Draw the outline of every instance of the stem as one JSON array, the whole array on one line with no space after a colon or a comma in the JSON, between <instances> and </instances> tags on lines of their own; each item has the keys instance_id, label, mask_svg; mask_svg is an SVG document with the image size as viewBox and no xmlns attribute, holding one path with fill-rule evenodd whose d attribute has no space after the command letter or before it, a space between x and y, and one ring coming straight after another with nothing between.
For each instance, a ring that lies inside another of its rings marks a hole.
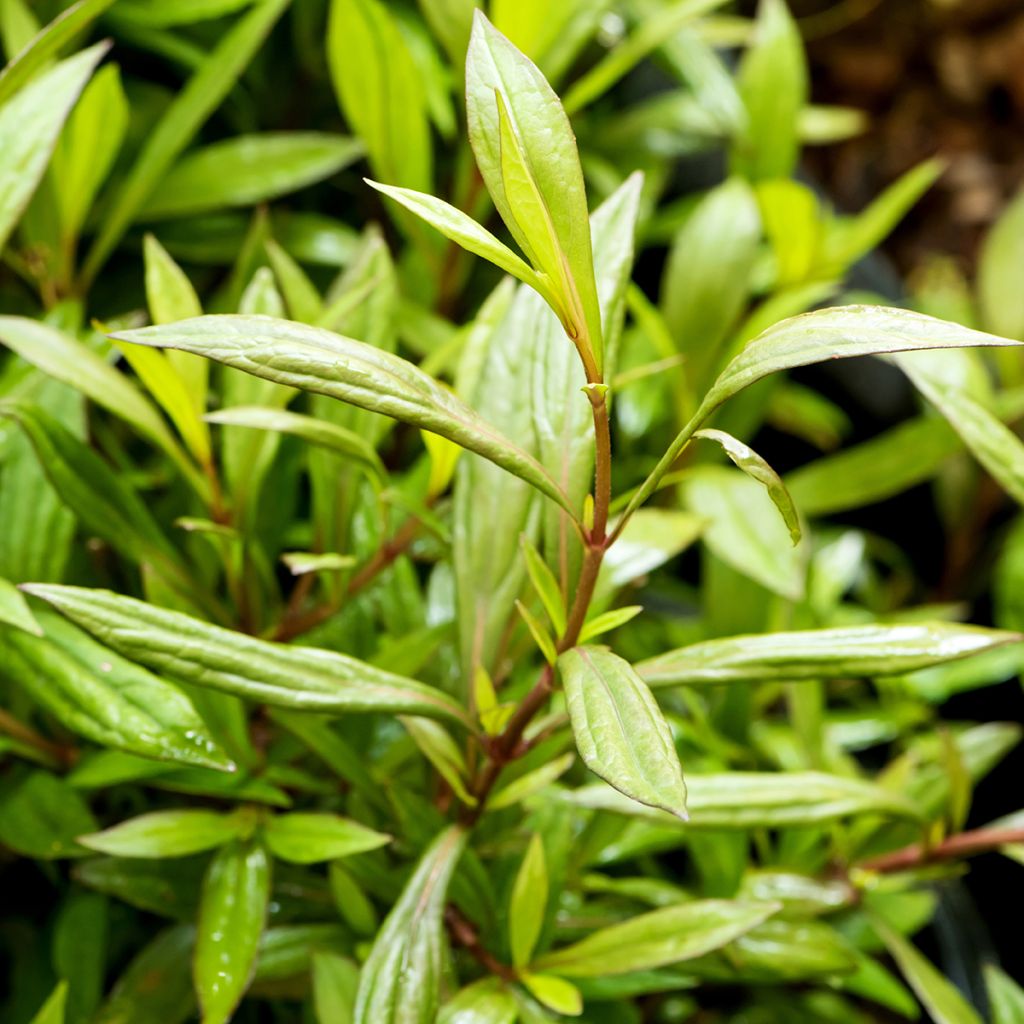
<instances>
[{"instance_id":1,"label":"stem","mask_svg":"<svg viewBox=\"0 0 1024 1024\"><path fill-rule=\"evenodd\" d=\"M992 851L1003 845L1024 842L1024 827L1014 828L1003 828L979 829L955 835L932 847L914 844L897 851L877 857L857 865L860 869L881 873L898 872L929 864Z\"/></svg>"},{"instance_id":2,"label":"stem","mask_svg":"<svg viewBox=\"0 0 1024 1024\"><path fill-rule=\"evenodd\" d=\"M58 765L66 766L73 763L78 754L72 749L63 747L46 739L28 726L21 722L5 710L0 707L0 731L32 747Z\"/></svg>"},{"instance_id":3,"label":"stem","mask_svg":"<svg viewBox=\"0 0 1024 1024\"><path fill-rule=\"evenodd\" d=\"M453 940L460 945L490 973L510 983L518 978L515 970L499 961L487 950L482 946L476 927L453 905L449 905L445 912L445 922Z\"/></svg>"}]
</instances>

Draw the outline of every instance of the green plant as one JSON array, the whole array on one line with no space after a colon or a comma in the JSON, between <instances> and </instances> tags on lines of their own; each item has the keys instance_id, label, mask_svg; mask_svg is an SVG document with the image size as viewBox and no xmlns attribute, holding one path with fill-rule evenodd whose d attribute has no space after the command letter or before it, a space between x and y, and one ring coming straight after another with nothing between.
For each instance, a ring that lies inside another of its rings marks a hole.
<instances>
[{"instance_id":1,"label":"green plant","mask_svg":"<svg viewBox=\"0 0 1024 1024\"><path fill-rule=\"evenodd\" d=\"M882 539L817 521L935 474L963 444L1013 500L1024 501L1024 446L1013 432L1024 322L990 315L977 329L909 310L859 304L817 309L940 171L926 163L857 217L835 216L792 177L803 136L849 131L849 113L809 108L800 36L782 0L764 0L756 24L718 16L713 0L623 4L634 30L571 83L564 103L580 121L583 162L564 106L547 81L565 78L609 4L492 2L489 13L538 60L548 77L470 3L422 2L423 17L370 0L330 3L325 64L355 135L253 132L180 155L222 100L247 122L239 75L287 3L80 0L39 33L0 79L0 235L21 312L0 317L0 337L12 352L0 384L4 437L0 500L0 675L4 691L0 844L42 865L56 893L52 965L10 985L12 1021L59 979L37 1021L221 1022L257 1018L367 1024L648 1020L865 1021L920 1013L886 956L939 1024L975 1022L979 1015L909 940L935 911L930 882L959 871L966 856L1002 847L1019 858L1020 817L964 832L974 786L1020 739L1016 724L942 722L936 707L949 692L1002 679L1020 669L1020 633L961 624L954 607L908 601L900 559ZM766 420L828 448L840 440L843 413L782 371L865 354L895 363L943 417L901 427L930 453L887 440L904 467L880 472L852 448L782 478L748 443ZM126 163L116 159L129 105L100 46L49 65L57 50L104 11L118 40L172 55L195 70ZM398 262L382 232L297 214L211 219L328 177L365 155L386 201ZM144 238L145 320L102 298L103 281L139 277L129 229L181 219L163 240L182 255L235 265L204 310L189 278L153 233ZM727 145L731 176L699 197L664 203L667 146ZM655 49L684 85L628 109L590 110L631 67ZM435 196L431 130L457 136L450 81L463 78L471 149L452 141L452 204ZM671 240L658 306L632 279L638 224L648 245ZM988 980L1001 1024L1020 1012L1021 989L993 966ZM314 48L323 4L295 3L293 33ZM746 43L735 83L707 40L716 36ZM325 292L306 271L327 248L346 266ZM169 31L207 17L236 16L229 29L199 39ZM7 46L31 12L18 0L0 6ZM249 84L269 104L279 80L271 66ZM679 572L675 556L700 544L700 571ZM485 228L492 204L519 252ZM215 226L241 249L220 261ZM1007 590L1016 582L1016 543L1002 568ZM583 170L604 197L591 214ZM104 996L108 967L131 960ZM493 280L462 249L505 272Z\"/></svg>"}]
</instances>

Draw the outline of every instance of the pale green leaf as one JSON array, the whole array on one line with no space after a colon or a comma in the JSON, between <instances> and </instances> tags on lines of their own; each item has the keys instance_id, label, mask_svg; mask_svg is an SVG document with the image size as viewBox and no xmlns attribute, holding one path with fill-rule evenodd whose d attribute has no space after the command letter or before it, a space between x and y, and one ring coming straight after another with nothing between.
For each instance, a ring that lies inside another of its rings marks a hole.
<instances>
[{"instance_id":1,"label":"pale green leaf","mask_svg":"<svg viewBox=\"0 0 1024 1024\"><path fill-rule=\"evenodd\" d=\"M249 826L244 815L222 813L195 808L191 809L152 812L125 821L104 831L81 836L78 841L87 848L116 857L160 859L187 856L222 846L237 838L241 838Z\"/></svg>"},{"instance_id":2,"label":"pale green leaf","mask_svg":"<svg viewBox=\"0 0 1024 1024\"><path fill-rule=\"evenodd\" d=\"M293 863L308 864L330 860L376 849L390 841L390 837L375 831L355 821L330 813L295 812L274 816L265 824L263 833L268 850L276 857Z\"/></svg>"},{"instance_id":3,"label":"pale green leaf","mask_svg":"<svg viewBox=\"0 0 1024 1024\"><path fill-rule=\"evenodd\" d=\"M517 969L529 965L539 938L546 914L549 886L543 842L539 834L533 833L513 885L509 907L509 940L513 964Z\"/></svg>"}]
</instances>

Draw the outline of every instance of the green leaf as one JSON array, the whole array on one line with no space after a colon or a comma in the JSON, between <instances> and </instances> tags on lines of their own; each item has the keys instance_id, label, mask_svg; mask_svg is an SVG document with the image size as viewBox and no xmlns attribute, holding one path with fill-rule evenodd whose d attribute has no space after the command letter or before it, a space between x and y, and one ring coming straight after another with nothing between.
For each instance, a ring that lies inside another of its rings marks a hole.
<instances>
[{"instance_id":1,"label":"green leaf","mask_svg":"<svg viewBox=\"0 0 1024 1024\"><path fill-rule=\"evenodd\" d=\"M291 319L307 323L317 323L323 311L323 304L320 294L297 261L273 239L268 239L265 248L279 286L287 304Z\"/></svg>"},{"instance_id":2,"label":"green leaf","mask_svg":"<svg viewBox=\"0 0 1024 1024\"><path fill-rule=\"evenodd\" d=\"M138 1024L142 1021L159 1021L163 1024L182 1024L194 1014L195 1000L189 969L189 957L193 946L194 930L191 926L179 925L162 932L137 955L117 981L108 999L96 1017L95 1024Z\"/></svg>"},{"instance_id":3,"label":"green leaf","mask_svg":"<svg viewBox=\"0 0 1024 1024\"><path fill-rule=\"evenodd\" d=\"M570 978L595 978L655 968L692 959L727 945L767 919L779 909L779 904L732 900L704 900L681 904L650 912L597 931L571 946L547 954L534 963L535 969L555 972Z\"/></svg>"},{"instance_id":4,"label":"green leaf","mask_svg":"<svg viewBox=\"0 0 1024 1024\"><path fill-rule=\"evenodd\" d=\"M437 1012L444 957L443 916L449 881L466 844L466 832L454 825L440 834L425 852L381 928L361 971L354 1024L433 1024Z\"/></svg>"},{"instance_id":5,"label":"green leaf","mask_svg":"<svg viewBox=\"0 0 1024 1024\"><path fill-rule=\"evenodd\" d=\"M443 726L427 719L404 716L399 719L417 747L449 785L456 796L464 803L473 806L478 802L469 791L466 785L468 773L464 756L461 750Z\"/></svg>"},{"instance_id":6,"label":"green leaf","mask_svg":"<svg viewBox=\"0 0 1024 1024\"><path fill-rule=\"evenodd\" d=\"M560 102L540 71L477 11L466 64L466 100L470 139L480 171L497 208L517 243L529 255L536 251L531 241L539 238L536 217L546 212L552 238L559 250L557 267L551 266L543 256L537 266L559 283L559 297L568 333L601 366L603 357L602 326L595 282L586 192L573 132ZM535 187L535 202L528 226L522 223L525 180L518 175L526 174ZM507 144L513 137L518 143L516 155L519 173L510 179L505 171L513 171ZM507 117L503 143L502 111Z\"/></svg>"},{"instance_id":7,"label":"green leaf","mask_svg":"<svg viewBox=\"0 0 1024 1024\"><path fill-rule=\"evenodd\" d=\"M556 642L546 628L521 601L515 600L515 608L525 623L538 648L549 665L554 665L558 657L556 646Z\"/></svg>"},{"instance_id":8,"label":"green leaf","mask_svg":"<svg viewBox=\"0 0 1024 1024\"><path fill-rule=\"evenodd\" d=\"M141 152L120 186L116 200L107 211L98 234L87 256L82 272L83 284L90 284L175 160L205 121L222 102L288 4L289 0L263 0L223 34L147 136Z\"/></svg>"},{"instance_id":9,"label":"green leaf","mask_svg":"<svg viewBox=\"0 0 1024 1024\"><path fill-rule=\"evenodd\" d=\"M747 125L735 143L732 158L733 168L752 181L791 177L799 155L799 117L808 97L808 71L799 29L784 0L760 0L754 36L738 70L738 87L747 112Z\"/></svg>"},{"instance_id":10,"label":"green leaf","mask_svg":"<svg viewBox=\"0 0 1024 1024\"><path fill-rule=\"evenodd\" d=\"M309 864L330 860L376 849L390 841L390 837L356 822L331 813L295 812L272 817L264 826L264 835L267 847L274 856L293 863Z\"/></svg>"},{"instance_id":11,"label":"green leaf","mask_svg":"<svg viewBox=\"0 0 1024 1024\"><path fill-rule=\"evenodd\" d=\"M0 578L0 624L6 624L34 635L41 636L42 630L32 613L20 591L8 580Z\"/></svg>"},{"instance_id":12,"label":"green leaf","mask_svg":"<svg viewBox=\"0 0 1024 1024\"><path fill-rule=\"evenodd\" d=\"M793 548L791 530L777 513L777 506L761 484L750 477L720 466L699 466L685 476L680 489L689 512L705 521L702 539L709 549L723 562L772 591L791 600L799 600L804 594L806 573L805 548Z\"/></svg>"},{"instance_id":13,"label":"green leaf","mask_svg":"<svg viewBox=\"0 0 1024 1024\"><path fill-rule=\"evenodd\" d=\"M512 806L534 794L544 790L570 769L575 761L575 753L569 752L532 771L528 772L499 788L487 803L488 810L497 810Z\"/></svg>"},{"instance_id":14,"label":"green leaf","mask_svg":"<svg viewBox=\"0 0 1024 1024\"><path fill-rule=\"evenodd\" d=\"M755 338L726 367L704 398L696 414L677 436L655 468L628 503L627 516L647 499L706 418L730 398L755 382L775 372L831 359L929 349L1015 346L1016 342L908 311L886 307L848 306L816 311L782 321Z\"/></svg>"},{"instance_id":15,"label":"green leaf","mask_svg":"<svg viewBox=\"0 0 1024 1024\"><path fill-rule=\"evenodd\" d=\"M513 964L517 969L529 965L540 936L546 913L549 889L548 876L543 843L539 834L533 833L513 885L509 908L509 940Z\"/></svg>"},{"instance_id":16,"label":"green leaf","mask_svg":"<svg viewBox=\"0 0 1024 1024\"><path fill-rule=\"evenodd\" d=\"M798 514L791 497L780 477L763 458L744 443L731 435L717 429L704 429L696 432L694 436L718 443L732 462L745 473L763 486L782 517L794 545L800 542L802 533Z\"/></svg>"},{"instance_id":17,"label":"green leaf","mask_svg":"<svg viewBox=\"0 0 1024 1024\"><path fill-rule=\"evenodd\" d=\"M113 897L139 909L178 921L193 922L198 905L200 887L205 863L202 857L184 860L153 860L130 858L94 857L76 863L73 877L77 883L95 891Z\"/></svg>"},{"instance_id":18,"label":"green leaf","mask_svg":"<svg viewBox=\"0 0 1024 1024\"><path fill-rule=\"evenodd\" d=\"M68 7L57 17L34 36L24 48L14 56L0 72L0 106L11 98L69 42L110 6L115 0L80 0Z\"/></svg>"},{"instance_id":19,"label":"green leaf","mask_svg":"<svg viewBox=\"0 0 1024 1024\"><path fill-rule=\"evenodd\" d=\"M636 672L653 687L774 680L865 678L898 675L976 654L1023 639L1016 633L954 623L929 623L881 624L721 638L703 642L655 656L636 665Z\"/></svg>"},{"instance_id":20,"label":"green leaf","mask_svg":"<svg viewBox=\"0 0 1024 1024\"><path fill-rule=\"evenodd\" d=\"M249 206L295 192L332 176L362 156L363 146L358 140L328 133L296 132L270 132L239 136L209 145L187 155L171 169L137 213L138 219L150 221L194 215L228 207Z\"/></svg>"},{"instance_id":21,"label":"green leaf","mask_svg":"<svg viewBox=\"0 0 1024 1024\"><path fill-rule=\"evenodd\" d=\"M65 1009L68 992L68 981L60 981L57 986L36 1015L32 1019L31 1024L65 1024Z\"/></svg>"},{"instance_id":22,"label":"green leaf","mask_svg":"<svg viewBox=\"0 0 1024 1024\"><path fill-rule=\"evenodd\" d=\"M497 978L484 978L463 989L441 1009L436 1024L514 1024L519 1019L515 999Z\"/></svg>"},{"instance_id":23,"label":"green leaf","mask_svg":"<svg viewBox=\"0 0 1024 1024\"><path fill-rule=\"evenodd\" d=\"M995 332L1010 337L1024 340L1024 294L1018 286L1015 270L1024 258L1024 189L1004 209L995 225L988 233L981 248L978 271L978 297L984 325Z\"/></svg>"},{"instance_id":24,"label":"green leaf","mask_svg":"<svg viewBox=\"0 0 1024 1024\"><path fill-rule=\"evenodd\" d=\"M530 580L548 615L556 635L561 637L566 627L566 611L561 591L553 574L527 535L523 533L520 537L520 544Z\"/></svg>"},{"instance_id":25,"label":"green leaf","mask_svg":"<svg viewBox=\"0 0 1024 1024\"><path fill-rule=\"evenodd\" d=\"M576 987L564 979L555 976L523 972L520 977L523 984L531 994L543 1005L557 1013L570 1016L579 1016L583 1009L582 995Z\"/></svg>"},{"instance_id":26,"label":"green leaf","mask_svg":"<svg viewBox=\"0 0 1024 1024\"><path fill-rule=\"evenodd\" d=\"M602 565L598 588L599 594L614 591L666 564L696 541L706 526L704 519L688 512L659 508L639 509L631 518L606 554Z\"/></svg>"},{"instance_id":27,"label":"green leaf","mask_svg":"<svg viewBox=\"0 0 1024 1024\"><path fill-rule=\"evenodd\" d=\"M366 145L371 165L377 177L425 192L432 186L432 152L426 95L417 65L389 6L374 0L332 0L327 33L327 53L332 82L345 118Z\"/></svg>"},{"instance_id":28,"label":"green leaf","mask_svg":"<svg viewBox=\"0 0 1024 1024\"><path fill-rule=\"evenodd\" d=\"M352 1024L359 976L358 968L351 959L327 952L313 952L313 1001L318 1024Z\"/></svg>"},{"instance_id":29,"label":"green leaf","mask_svg":"<svg viewBox=\"0 0 1024 1024\"><path fill-rule=\"evenodd\" d=\"M588 620L580 631L579 642L584 645L588 641L620 627L633 619L644 610L642 605L634 605L619 608L600 614Z\"/></svg>"},{"instance_id":30,"label":"green leaf","mask_svg":"<svg viewBox=\"0 0 1024 1024\"><path fill-rule=\"evenodd\" d=\"M881 787L857 779L812 772L763 773L753 772L723 772L711 774L688 774L688 808L690 817L685 829L770 828L813 824L861 814L886 814L917 820L921 812L904 797ZM649 818L668 824L679 825L678 819L628 799L607 786L595 785L576 790L566 796L569 801L580 806Z\"/></svg>"},{"instance_id":31,"label":"green leaf","mask_svg":"<svg viewBox=\"0 0 1024 1024\"><path fill-rule=\"evenodd\" d=\"M885 944L909 984L937 1024L982 1024L980 1016L964 999L950 981L945 977L905 938L893 929L878 916L871 916L872 925Z\"/></svg>"},{"instance_id":32,"label":"green leaf","mask_svg":"<svg viewBox=\"0 0 1024 1024\"><path fill-rule=\"evenodd\" d=\"M48 610L39 612L38 619L46 634L42 638L17 629L0 629L0 649L3 653L1 674L74 732L104 746L149 758L233 772L234 766L210 735L208 729L187 697L174 686L109 651L69 623Z\"/></svg>"},{"instance_id":33,"label":"green leaf","mask_svg":"<svg viewBox=\"0 0 1024 1024\"><path fill-rule=\"evenodd\" d=\"M100 44L59 63L0 107L0 251L4 248L21 215L42 178L58 140L61 129L73 106L100 59L109 48L108 44Z\"/></svg>"},{"instance_id":34,"label":"green leaf","mask_svg":"<svg viewBox=\"0 0 1024 1024\"><path fill-rule=\"evenodd\" d=\"M76 842L76 836L95 830L96 823L88 806L77 791L61 778L44 771L35 771L16 782L6 784L0 792L0 844L24 856L44 861L60 858L77 856L85 852Z\"/></svg>"},{"instance_id":35,"label":"green leaf","mask_svg":"<svg viewBox=\"0 0 1024 1024\"><path fill-rule=\"evenodd\" d=\"M105 591L53 585L36 585L23 588L46 601L117 652L156 671L165 671L177 679L282 707L325 712L389 711L441 718L469 725L468 713L448 696L430 687L378 669L350 657L325 650L275 644L207 624L180 613L159 609L147 603Z\"/></svg>"},{"instance_id":36,"label":"green leaf","mask_svg":"<svg viewBox=\"0 0 1024 1024\"><path fill-rule=\"evenodd\" d=\"M297 576L326 571L338 571L352 568L357 564L357 560L352 556L336 553L286 552L281 555L281 560L288 568L292 574Z\"/></svg>"},{"instance_id":37,"label":"green leaf","mask_svg":"<svg viewBox=\"0 0 1024 1024\"><path fill-rule=\"evenodd\" d=\"M87 848L113 856L157 859L182 857L220 847L243 835L251 825L244 815L219 813L200 809L184 809L153 812L130 819L101 832L80 836L78 841Z\"/></svg>"},{"instance_id":38,"label":"green leaf","mask_svg":"<svg viewBox=\"0 0 1024 1024\"><path fill-rule=\"evenodd\" d=\"M179 25L189 25L205 20L223 17L251 5L255 0L120 0L116 11L111 12L119 19L153 28L167 28Z\"/></svg>"},{"instance_id":39,"label":"green leaf","mask_svg":"<svg viewBox=\"0 0 1024 1024\"><path fill-rule=\"evenodd\" d=\"M895 361L925 398L944 416L967 447L985 468L1006 490L1009 495L1020 504L1024 504L1024 446L1015 432L1005 425L972 394L960 376L942 372L942 367L919 354L895 356Z\"/></svg>"},{"instance_id":40,"label":"green leaf","mask_svg":"<svg viewBox=\"0 0 1024 1024\"><path fill-rule=\"evenodd\" d=\"M645 684L628 663L604 648L578 647L564 653L559 660L559 668L565 689L566 701L578 750L589 768L627 796L651 806L661 808L686 821L686 787L671 731L658 705Z\"/></svg>"},{"instance_id":41,"label":"green leaf","mask_svg":"<svg viewBox=\"0 0 1024 1024\"><path fill-rule=\"evenodd\" d=\"M309 443L352 459L362 465L374 479L383 484L386 478L386 471L374 447L357 433L324 420L282 409L254 406L237 406L208 414L205 419L211 423L284 433L299 437Z\"/></svg>"},{"instance_id":42,"label":"green leaf","mask_svg":"<svg viewBox=\"0 0 1024 1024\"><path fill-rule=\"evenodd\" d=\"M992 1013L992 1024L1022 1024L1024 1020L1024 989L1002 970L994 965L990 964L984 967L985 981Z\"/></svg>"},{"instance_id":43,"label":"green leaf","mask_svg":"<svg viewBox=\"0 0 1024 1024\"><path fill-rule=\"evenodd\" d=\"M205 1024L227 1024L255 972L257 954L265 923L270 895L270 863L264 850L256 841L236 841L220 850L211 862L204 880L197 930L193 968L195 985Z\"/></svg>"},{"instance_id":44,"label":"green leaf","mask_svg":"<svg viewBox=\"0 0 1024 1024\"><path fill-rule=\"evenodd\" d=\"M490 427L480 416L412 364L388 352L321 329L266 317L219 316L198 318L173 325L117 333L114 337L127 342L179 349L203 355L270 380L333 397L372 412L377 412L434 432L486 458L528 482L566 508L568 498L533 457Z\"/></svg>"}]
</instances>

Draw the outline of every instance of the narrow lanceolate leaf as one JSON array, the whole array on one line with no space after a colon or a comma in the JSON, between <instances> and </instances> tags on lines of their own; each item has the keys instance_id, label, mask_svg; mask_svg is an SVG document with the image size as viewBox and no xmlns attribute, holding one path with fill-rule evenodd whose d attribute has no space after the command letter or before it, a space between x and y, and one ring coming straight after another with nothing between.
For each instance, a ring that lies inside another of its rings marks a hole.
<instances>
[{"instance_id":1,"label":"narrow lanceolate leaf","mask_svg":"<svg viewBox=\"0 0 1024 1024\"><path fill-rule=\"evenodd\" d=\"M594 276L586 192L573 132L559 100L537 67L491 25L484 15L477 10L467 59L466 74L466 100L470 139L480 171L497 208L519 246L528 254L535 254L536 234L524 225L523 189L509 187L508 139L515 138L519 145L519 169L527 171L535 190L536 207L550 222L550 233L559 250L559 274L551 275L552 268L542 260L539 266L561 283L560 294L571 322L567 326L572 337L585 337L599 367L602 361L602 326ZM503 145L502 117L508 118ZM517 176L520 186L526 182Z\"/></svg>"},{"instance_id":2,"label":"narrow lanceolate leaf","mask_svg":"<svg viewBox=\"0 0 1024 1024\"><path fill-rule=\"evenodd\" d=\"M54 605L58 610L120 654L177 679L281 707L327 712L390 711L451 720L470 725L468 713L448 696L428 686L376 668L350 657L318 649L287 646L263 641L107 591L54 585L34 585L23 588Z\"/></svg>"},{"instance_id":3,"label":"narrow lanceolate leaf","mask_svg":"<svg viewBox=\"0 0 1024 1024\"><path fill-rule=\"evenodd\" d=\"M42 630L33 615L20 591L6 579L0 578L0 624L5 624L38 636L42 636Z\"/></svg>"},{"instance_id":4,"label":"narrow lanceolate leaf","mask_svg":"<svg viewBox=\"0 0 1024 1024\"><path fill-rule=\"evenodd\" d=\"M529 844L513 886L509 909L509 940L513 964L518 970L529 964L541 932L547 908L549 885L543 842L539 834L534 833Z\"/></svg>"},{"instance_id":5,"label":"narrow lanceolate leaf","mask_svg":"<svg viewBox=\"0 0 1024 1024\"><path fill-rule=\"evenodd\" d=\"M231 771L235 767L210 736L206 726L187 697L178 688L118 656L52 612L42 610L36 616L46 635L34 636L24 630L0 627L0 676L7 679L74 732L104 746L155 759Z\"/></svg>"},{"instance_id":6,"label":"narrow lanceolate leaf","mask_svg":"<svg viewBox=\"0 0 1024 1024\"><path fill-rule=\"evenodd\" d=\"M277 858L299 864L309 864L351 855L375 849L389 842L391 838L359 823L331 813L296 812L276 816L265 824L264 835L267 847Z\"/></svg>"},{"instance_id":7,"label":"narrow lanceolate leaf","mask_svg":"<svg viewBox=\"0 0 1024 1024\"><path fill-rule=\"evenodd\" d=\"M723 829L763 827L767 828L814 824L859 814L884 814L913 819L921 813L905 798L880 786L847 777L810 772L765 773L745 772L724 772L711 774L688 774L688 807L690 818L685 829ZM607 786L594 784L566 794L566 799L577 805L677 824L679 820L629 799Z\"/></svg>"},{"instance_id":8,"label":"narrow lanceolate leaf","mask_svg":"<svg viewBox=\"0 0 1024 1024\"><path fill-rule=\"evenodd\" d=\"M1017 342L909 311L884 307L848 306L816 311L782 321L756 337L727 366L703 400L696 414L677 436L661 460L629 503L627 514L646 500L707 417L730 398L753 383L775 372L831 359L931 349L1016 346Z\"/></svg>"},{"instance_id":9,"label":"narrow lanceolate leaf","mask_svg":"<svg viewBox=\"0 0 1024 1024\"><path fill-rule=\"evenodd\" d=\"M198 922L193 968L195 984L202 1012L203 1024L227 1024L249 984L255 969L259 944L263 933L270 893L270 863L261 845L250 840L235 842L221 850L210 863L204 883Z\"/></svg>"},{"instance_id":10,"label":"narrow lanceolate leaf","mask_svg":"<svg viewBox=\"0 0 1024 1024\"><path fill-rule=\"evenodd\" d=\"M57 986L38 1012L32 1019L31 1024L65 1024L65 1009L67 1000L68 986L67 981L62 981Z\"/></svg>"},{"instance_id":11,"label":"narrow lanceolate leaf","mask_svg":"<svg viewBox=\"0 0 1024 1024\"><path fill-rule=\"evenodd\" d=\"M425 852L379 932L361 972L354 1024L433 1024L437 1013L443 961L443 914L449 881L466 844L466 832L454 825L440 834Z\"/></svg>"},{"instance_id":12,"label":"narrow lanceolate leaf","mask_svg":"<svg viewBox=\"0 0 1024 1024\"><path fill-rule=\"evenodd\" d=\"M925 1007L936 1024L982 1024L981 1017L966 1001L949 979L934 966L902 935L878 917L871 917L872 925L885 944L907 982Z\"/></svg>"},{"instance_id":13,"label":"narrow lanceolate leaf","mask_svg":"<svg viewBox=\"0 0 1024 1024\"><path fill-rule=\"evenodd\" d=\"M325 420L286 410L260 406L240 406L217 411L206 416L208 422L229 426L237 426L289 434L299 437L307 442L352 459L365 467L375 479L382 482L386 476L386 471L374 447L361 436L355 432Z\"/></svg>"},{"instance_id":14,"label":"narrow lanceolate leaf","mask_svg":"<svg viewBox=\"0 0 1024 1024\"><path fill-rule=\"evenodd\" d=\"M653 687L749 681L891 676L966 657L1022 640L1020 633L952 623L937 622L858 626L731 637L706 641L659 655L636 664L636 672Z\"/></svg>"},{"instance_id":15,"label":"narrow lanceolate leaf","mask_svg":"<svg viewBox=\"0 0 1024 1024\"><path fill-rule=\"evenodd\" d=\"M249 825L246 816L237 814L226 814L200 809L152 812L123 822L104 831L80 837L79 842L88 848L117 857L162 859L187 856L221 846L240 836Z\"/></svg>"},{"instance_id":16,"label":"narrow lanceolate leaf","mask_svg":"<svg viewBox=\"0 0 1024 1024\"><path fill-rule=\"evenodd\" d=\"M686 788L671 731L656 701L645 684L628 663L603 647L577 647L562 655L559 664L577 748L588 767L624 794L647 805L663 809L686 820Z\"/></svg>"},{"instance_id":17,"label":"narrow lanceolate leaf","mask_svg":"<svg viewBox=\"0 0 1024 1024\"><path fill-rule=\"evenodd\" d=\"M108 48L108 44L100 44L60 63L25 88L0 109L0 250L2 250L43 175L58 138L62 125L97 64ZM4 80L0 79L0 91Z\"/></svg>"},{"instance_id":18,"label":"narrow lanceolate leaf","mask_svg":"<svg viewBox=\"0 0 1024 1024\"><path fill-rule=\"evenodd\" d=\"M907 375L918 390L946 419L970 451L1016 502L1024 505L1024 445L1016 434L970 393L964 382L952 380L933 370L930 364L919 356L905 355L895 357L896 363Z\"/></svg>"},{"instance_id":19,"label":"narrow lanceolate leaf","mask_svg":"<svg viewBox=\"0 0 1024 1024\"><path fill-rule=\"evenodd\" d=\"M247 206L293 192L333 175L362 155L363 147L359 141L345 136L314 132L267 132L240 136L212 144L186 156L169 172L139 212L139 219L154 220L192 215L226 207Z\"/></svg>"},{"instance_id":20,"label":"narrow lanceolate leaf","mask_svg":"<svg viewBox=\"0 0 1024 1024\"><path fill-rule=\"evenodd\" d=\"M985 967L985 977L986 987L992 1011L993 1024L1024 1024L1024 989L1002 970L992 964Z\"/></svg>"},{"instance_id":21,"label":"narrow lanceolate leaf","mask_svg":"<svg viewBox=\"0 0 1024 1024\"><path fill-rule=\"evenodd\" d=\"M740 440L723 431L715 429L704 429L696 432L695 437L711 440L719 444L733 463L751 478L762 484L781 515L795 545L799 542L802 534L799 516L792 499L782 480L771 466L756 452Z\"/></svg>"},{"instance_id":22,"label":"narrow lanceolate leaf","mask_svg":"<svg viewBox=\"0 0 1024 1024\"><path fill-rule=\"evenodd\" d=\"M541 957L533 966L537 969L572 978L600 977L656 968L702 956L731 942L767 919L779 909L779 904L748 901L706 900L681 904L650 912L598 931L579 942Z\"/></svg>"},{"instance_id":23,"label":"narrow lanceolate leaf","mask_svg":"<svg viewBox=\"0 0 1024 1024\"><path fill-rule=\"evenodd\" d=\"M534 458L499 433L470 408L411 363L381 349L323 330L287 321L257 316L207 316L172 325L117 333L118 340L186 351L206 356L259 377L332 397L372 412L380 413L438 434L486 458L523 479L568 509L568 498Z\"/></svg>"}]
</instances>

